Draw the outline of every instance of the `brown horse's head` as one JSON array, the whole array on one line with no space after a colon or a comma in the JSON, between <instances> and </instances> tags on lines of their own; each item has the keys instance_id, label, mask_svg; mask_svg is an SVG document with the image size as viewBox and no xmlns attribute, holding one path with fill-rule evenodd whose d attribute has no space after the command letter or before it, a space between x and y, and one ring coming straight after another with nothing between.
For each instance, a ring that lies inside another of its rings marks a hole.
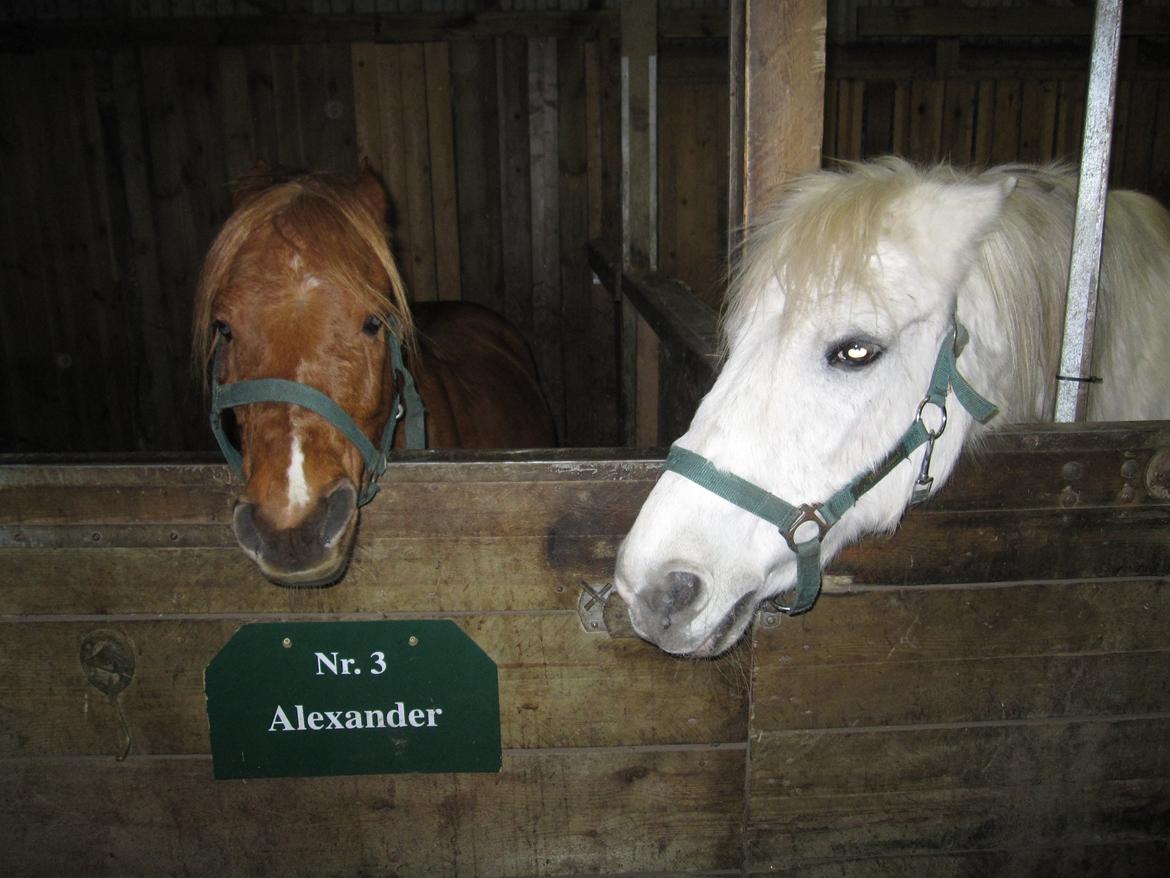
<instances>
[{"instance_id":1,"label":"brown horse's head","mask_svg":"<svg viewBox=\"0 0 1170 878\"><path fill-rule=\"evenodd\" d=\"M236 208L213 243L203 268L194 310L194 353L199 367L223 385L254 379L282 379L311 387L331 397L375 445L392 414L396 386L388 334L396 331L408 346L413 332L404 287L387 242L385 193L376 177L366 169L356 183L325 175L298 176L238 194ZM356 531L356 502L367 474L360 451L334 426L310 408L285 403L261 402L234 407L234 434L246 490L234 509L233 528L242 548L271 580L285 586L325 585L337 580L344 571Z\"/></svg>"}]
</instances>

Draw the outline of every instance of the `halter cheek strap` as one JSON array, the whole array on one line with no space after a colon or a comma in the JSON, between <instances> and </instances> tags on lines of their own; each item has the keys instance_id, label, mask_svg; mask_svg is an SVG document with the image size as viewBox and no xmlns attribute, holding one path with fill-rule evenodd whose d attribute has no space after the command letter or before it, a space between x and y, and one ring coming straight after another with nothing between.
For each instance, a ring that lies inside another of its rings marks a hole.
<instances>
[{"instance_id":1,"label":"halter cheek strap","mask_svg":"<svg viewBox=\"0 0 1170 878\"><path fill-rule=\"evenodd\" d=\"M676 445L671 446L664 469L679 474L731 503L776 526L797 557L797 577L795 597L789 606L776 605L777 610L793 615L805 612L815 603L821 588L821 544L826 534L858 500L920 446L927 446L911 499L912 505L924 500L929 494L933 480L928 473L934 443L946 427L946 398L952 389L960 403L979 423L985 423L997 414L998 408L976 392L957 370L956 359L968 340L966 330L956 320L945 338L938 354L927 393L918 408L915 420L880 463L855 478L823 502L795 506L735 474L719 469L705 457ZM942 423L934 430L924 423L923 413L928 404L939 408Z\"/></svg>"},{"instance_id":2,"label":"halter cheek strap","mask_svg":"<svg viewBox=\"0 0 1170 878\"><path fill-rule=\"evenodd\" d=\"M378 480L386 468L398 422L406 417L406 448L425 449L425 412L412 375L404 364L401 345L392 327L387 325L387 334L391 352L391 370L398 378L391 415L383 430L379 445L375 446L346 411L326 394L305 384L284 379L257 379L228 384L218 383L223 344L217 346L213 368L210 426L224 457L236 473L242 478L242 455L226 435L222 422L222 411L238 406L262 402L275 402L300 406L318 414L343 434L358 450L364 462L367 478L357 502L358 507L369 503L378 491Z\"/></svg>"}]
</instances>

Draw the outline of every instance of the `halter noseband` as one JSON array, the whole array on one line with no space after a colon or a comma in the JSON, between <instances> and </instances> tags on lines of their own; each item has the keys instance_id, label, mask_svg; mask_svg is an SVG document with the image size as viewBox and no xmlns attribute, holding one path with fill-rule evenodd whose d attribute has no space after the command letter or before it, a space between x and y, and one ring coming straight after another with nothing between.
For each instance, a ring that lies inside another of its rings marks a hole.
<instances>
[{"instance_id":1,"label":"halter noseband","mask_svg":"<svg viewBox=\"0 0 1170 878\"><path fill-rule=\"evenodd\" d=\"M955 321L944 340L936 360L928 391L917 410L915 420L880 463L855 478L824 502L794 506L739 476L719 469L710 460L677 445L671 446L664 469L679 474L722 498L776 526L797 557L797 578L795 599L788 607L773 603L778 611L793 615L805 612L815 603L821 587L821 546L824 536L859 499L919 447L925 443L926 449L910 502L914 505L927 498L933 482L929 468L934 443L946 427L946 397L952 389L960 403L979 423L985 423L997 414L998 408L976 392L957 370L956 359L969 339L965 328ZM937 407L941 414L940 426L933 430L924 424L923 413L928 404ZM815 528L815 535L808 536L810 528Z\"/></svg>"},{"instance_id":2,"label":"halter noseband","mask_svg":"<svg viewBox=\"0 0 1170 878\"><path fill-rule=\"evenodd\" d=\"M401 346L391 322L387 322L386 330L391 352L391 372L399 376L392 405L393 411L383 430L379 445L375 447L349 414L330 397L317 389L295 381L273 378L248 380L229 384L220 384L219 376L223 345L217 345L213 367L210 425L224 457L237 475L242 478L242 455L226 435L222 422L222 410L260 402L274 402L295 405L314 411L342 433L360 451L368 477L357 501L359 507L369 503L378 491L377 481L385 470L398 422L406 417L406 448L425 449L425 412L413 378L404 363Z\"/></svg>"}]
</instances>

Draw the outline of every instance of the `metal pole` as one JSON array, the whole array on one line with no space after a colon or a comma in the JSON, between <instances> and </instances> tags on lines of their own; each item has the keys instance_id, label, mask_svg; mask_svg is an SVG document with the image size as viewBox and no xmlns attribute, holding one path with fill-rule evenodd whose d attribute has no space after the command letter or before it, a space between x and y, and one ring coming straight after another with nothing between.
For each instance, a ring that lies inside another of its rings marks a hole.
<instances>
[{"instance_id":1,"label":"metal pole","mask_svg":"<svg viewBox=\"0 0 1170 878\"><path fill-rule=\"evenodd\" d=\"M1087 96L1084 135L1060 364L1058 372L1055 418L1056 422L1072 422L1085 419L1090 384L1100 380L1091 375L1093 339L1107 192L1108 174L1118 63L1122 6L1121 0L1097 0Z\"/></svg>"}]
</instances>

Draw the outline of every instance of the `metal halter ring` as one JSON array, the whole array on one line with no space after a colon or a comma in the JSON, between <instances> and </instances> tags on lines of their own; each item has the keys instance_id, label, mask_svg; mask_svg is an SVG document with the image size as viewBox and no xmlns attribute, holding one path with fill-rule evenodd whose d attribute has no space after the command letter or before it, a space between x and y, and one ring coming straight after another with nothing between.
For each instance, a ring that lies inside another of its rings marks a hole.
<instances>
[{"instance_id":1,"label":"metal halter ring","mask_svg":"<svg viewBox=\"0 0 1170 878\"><path fill-rule=\"evenodd\" d=\"M812 523L817 527L818 533L814 539L819 543L824 537L831 525L819 514L820 504L803 504L799 507L800 517L785 531L780 532L793 552L797 552L796 531L806 523ZM810 542L806 539L803 543Z\"/></svg>"},{"instance_id":2,"label":"metal halter ring","mask_svg":"<svg viewBox=\"0 0 1170 878\"><path fill-rule=\"evenodd\" d=\"M928 397L922 400L917 409L916 414L916 420L921 423L927 434L928 438L932 441L941 436L945 430L948 418L947 411L945 404L933 401ZM936 432L929 428L926 424L923 418L923 414L924 410L927 405L933 405L939 410L941 417L941 422Z\"/></svg>"}]
</instances>

